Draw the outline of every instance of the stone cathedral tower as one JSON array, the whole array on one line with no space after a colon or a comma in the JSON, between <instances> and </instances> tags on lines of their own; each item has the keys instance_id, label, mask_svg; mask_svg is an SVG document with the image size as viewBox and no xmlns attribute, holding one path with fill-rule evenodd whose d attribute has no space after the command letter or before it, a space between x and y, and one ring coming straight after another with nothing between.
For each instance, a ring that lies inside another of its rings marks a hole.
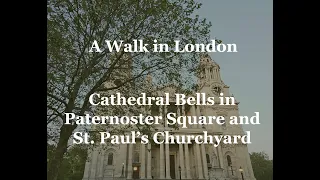
<instances>
[{"instance_id":1,"label":"stone cathedral tower","mask_svg":"<svg viewBox=\"0 0 320 180\"><path fill-rule=\"evenodd\" d=\"M225 177L222 179L237 179L241 180L241 173L239 170L241 166L244 179L255 180L247 145L243 144L235 144L229 145L221 144L221 146L217 148L220 152L213 151L213 157L211 157L215 163L209 170L212 177ZM199 88L198 92L205 93L210 96L224 96L228 97L232 96L229 91L229 86L226 85L222 80L220 72L220 66L206 54L201 55L199 68L200 68L198 79L198 84ZM239 116L239 102L235 101L236 105L232 106L207 106L202 109L201 113L208 115L224 116L226 120L224 125L218 126L206 127L206 129L210 130L215 134L224 134L235 135L244 134L243 130L241 125L230 125L228 121L230 116Z\"/></svg>"},{"instance_id":2,"label":"stone cathedral tower","mask_svg":"<svg viewBox=\"0 0 320 180\"><path fill-rule=\"evenodd\" d=\"M124 144L105 147L96 149L89 154L90 161L86 162L83 180L148 179L156 179L160 180L169 179L181 179L192 180L197 179L202 180L206 179L227 180L241 180L243 175L244 180L255 180L247 146L243 144L224 145L222 142L218 147L208 144L197 144L193 142L192 144L140 144L137 139L138 144ZM199 116L203 115L208 116L224 116L226 120L224 125L215 124L206 126L198 125L189 125L187 129L183 129L171 126L164 123L154 128L154 132L165 131L169 131L173 134L187 135L191 135L203 134L203 130L213 135L216 134L240 135L245 133L240 125L231 125L227 122L230 116L239 116L238 101L235 105L223 106L216 105L210 106L188 106L190 105L176 106L173 100L170 105L162 106L153 106L141 111L149 111L144 114L160 115L164 118L166 113L173 112L182 116L186 115ZM213 61L209 55L203 54L200 59L199 66L198 81L198 89L195 93L205 93L209 96L230 96L229 91L229 86L225 85L220 74L220 67L217 63ZM156 91L154 96L164 96L164 93L169 93L173 98L175 93L179 93L178 87L170 86L166 86L160 91ZM151 77L149 74L146 79L149 88L151 81ZM195 96L193 93L189 96ZM243 170L241 174L240 168Z\"/></svg>"}]
</instances>

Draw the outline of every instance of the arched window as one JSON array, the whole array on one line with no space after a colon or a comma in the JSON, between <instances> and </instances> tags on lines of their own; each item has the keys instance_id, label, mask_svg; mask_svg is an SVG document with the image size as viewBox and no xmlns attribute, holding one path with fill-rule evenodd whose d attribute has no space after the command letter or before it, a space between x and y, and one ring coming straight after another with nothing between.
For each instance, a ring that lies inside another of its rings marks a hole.
<instances>
[{"instance_id":1,"label":"arched window","mask_svg":"<svg viewBox=\"0 0 320 180\"><path fill-rule=\"evenodd\" d=\"M110 153L109 152L108 157L107 165L113 165L113 153Z\"/></svg>"},{"instance_id":2,"label":"arched window","mask_svg":"<svg viewBox=\"0 0 320 180\"><path fill-rule=\"evenodd\" d=\"M207 163L210 163L210 158L209 154L206 154L206 159Z\"/></svg>"},{"instance_id":3,"label":"arched window","mask_svg":"<svg viewBox=\"0 0 320 180\"><path fill-rule=\"evenodd\" d=\"M228 154L227 156L227 160L228 166L231 166L232 165L231 158Z\"/></svg>"},{"instance_id":4,"label":"arched window","mask_svg":"<svg viewBox=\"0 0 320 180\"><path fill-rule=\"evenodd\" d=\"M231 174L234 175L234 171L232 165L231 157L228 155L227 156L227 163L230 168Z\"/></svg>"}]
</instances>

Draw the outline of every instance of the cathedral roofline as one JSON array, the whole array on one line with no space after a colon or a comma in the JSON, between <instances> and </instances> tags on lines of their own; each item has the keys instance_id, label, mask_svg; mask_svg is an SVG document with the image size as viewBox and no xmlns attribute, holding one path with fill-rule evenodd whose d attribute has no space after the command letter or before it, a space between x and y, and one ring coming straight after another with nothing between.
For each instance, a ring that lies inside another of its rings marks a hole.
<instances>
[{"instance_id":1,"label":"cathedral roofline","mask_svg":"<svg viewBox=\"0 0 320 180\"><path fill-rule=\"evenodd\" d=\"M200 54L200 65L208 65L217 66L220 70L220 67L218 63L214 61L208 53L204 53Z\"/></svg>"}]
</instances>

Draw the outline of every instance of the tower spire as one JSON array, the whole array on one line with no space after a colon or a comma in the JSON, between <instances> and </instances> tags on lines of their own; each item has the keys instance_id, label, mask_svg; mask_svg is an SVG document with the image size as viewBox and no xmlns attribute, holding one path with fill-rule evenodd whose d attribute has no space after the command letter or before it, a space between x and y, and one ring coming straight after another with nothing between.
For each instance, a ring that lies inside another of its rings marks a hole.
<instances>
[{"instance_id":1,"label":"tower spire","mask_svg":"<svg viewBox=\"0 0 320 180\"><path fill-rule=\"evenodd\" d=\"M221 77L220 74L220 66L210 57L208 53L203 53L201 54L200 55L200 81L211 82L215 82L222 83Z\"/></svg>"}]
</instances>

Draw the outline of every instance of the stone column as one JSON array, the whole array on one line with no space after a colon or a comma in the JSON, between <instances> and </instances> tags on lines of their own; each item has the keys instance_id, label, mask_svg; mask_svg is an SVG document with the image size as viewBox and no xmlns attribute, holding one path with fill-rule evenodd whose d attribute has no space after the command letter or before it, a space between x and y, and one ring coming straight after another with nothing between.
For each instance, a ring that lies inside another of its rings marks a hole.
<instances>
[{"instance_id":1,"label":"stone column","mask_svg":"<svg viewBox=\"0 0 320 180\"><path fill-rule=\"evenodd\" d=\"M213 159L213 164L212 162L213 166L217 166L221 163L217 162L218 158L219 160L218 156L217 147L214 146L214 144L211 146L213 147L213 151L216 157L216 159Z\"/></svg>"},{"instance_id":2,"label":"stone column","mask_svg":"<svg viewBox=\"0 0 320 180\"><path fill-rule=\"evenodd\" d=\"M96 171L98 156L98 152L96 148L95 147L92 153L91 166L90 174L90 178L94 178L96 177L96 173L97 169Z\"/></svg>"},{"instance_id":3,"label":"stone column","mask_svg":"<svg viewBox=\"0 0 320 180\"><path fill-rule=\"evenodd\" d=\"M200 145L201 147L202 161L203 165L204 175L205 179L208 179L208 171L206 158L206 154L204 144L203 143Z\"/></svg>"},{"instance_id":4,"label":"stone column","mask_svg":"<svg viewBox=\"0 0 320 180\"><path fill-rule=\"evenodd\" d=\"M165 127L168 127L167 120L166 115L167 117L167 107L165 104L164 109L164 116L163 120L164 118Z\"/></svg>"},{"instance_id":5,"label":"stone column","mask_svg":"<svg viewBox=\"0 0 320 180\"><path fill-rule=\"evenodd\" d=\"M191 110L191 116L198 116L196 114L195 105L191 105L190 112ZM196 128L196 126L194 125L190 125L191 128Z\"/></svg>"},{"instance_id":6,"label":"stone column","mask_svg":"<svg viewBox=\"0 0 320 180\"><path fill-rule=\"evenodd\" d=\"M216 71L217 71L218 80L221 80L220 73L219 74L219 69L217 67Z\"/></svg>"},{"instance_id":7,"label":"stone column","mask_svg":"<svg viewBox=\"0 0 320 180\"><path fill-rule=\"evenodd\" d=\"M197 117L201 116L200 111L200 106L196 106L196 111ZM201 126L203 125L198 124L197 127L199 128L203 128Z\"/></svg>"},{"instance_id":8,"label":"stone column","mask_svg":"<svg viewBox=\"0 0 320 180\"><path fill-rule=\"evenodd\" d=\"M151 173L151 166L152 168L151 161L151 145L150 143L147 145L148 155L147 159L148 157L147 162L147 179L151 179L152 178Z\"/></svg>"},{"instance_id":9,"label":"stone column","mask_svg":"<svg viewBox=\"0 0 320 180\"><path fill-rule=\"evenodd\" d=\"M165 149L166 161L165 159L166 164L165 169L166 167L166 179L171 179L170 174L170 157L169 144L165 144Z\"/></svg>"},{"instance_id":10,"label":"stone column","mask_svg":"<svg viewBox=\"0 0 320 180\"><path fill-rule=\"evenodd\" d=\"M180 161L181 173L181 179L185 179L185 169L184 160L183 149L183 145L181 144L179 144L179 161L180 159L179 163Z\"/></svg>"},{"instance_id":11,"label":"stone column","mask_svg":"<svg viewBox=\"0 0 320 180\"><path fill-rule=\"evenodd\" d=\"M164 147L162 142L160 145L160 166L159 164L160 168L159 166L160 174L160 179L164 179L165 178L165 174L164 167L165 166L164 163Z\"/></svg>"},{"instance_id":12,"label":"stone column","mask_svg":"<svg viewBox=\"0 0 320 180\"><path fill-rule=\"evenodd\" d=\"M204 106L203 109L204 112L203 113L204 116L208 117L209 113L207 112L209 112L208 108L210 108L208 106ZM210 125L204 124L206 125L201 125L201 126L206 128L208 130L212 129L212 126Z\"/></svg>"},{"instance_id":13,"label":"stone column","mask_svg":"<svg viewBox=\"0 0 320 180\"><path fill-rule=\"evenodd\" d=\"M123 175L125 178L127 170L126 163L127 165L127 158L125 157L123 163L122 161L122 165L121 168L123 167L124 167L124 170ZM122 148L126 149L124 151L126 156L127 152L128 154L128 144L124 144L123 143ZM121 174L122 172L122 168L121 170Z\"/></svg>"},{"instance_id":14,"label":"stone column","mask_svg":"<svg viewBox=\"0 0 320 180\"><path fill-rule=\"evenodd\" d=\"M159 109L159 116L161 116L162 117L163 125L164 127L165 123L165 117L163 117L162 109L162 106L160 104Z\"/></svg>"},{"instance_id":15,"label":"stone column","mask_svg":"<svg viewBox=\"0 0 320 180\"><path fill-rule=\"evenodd\" d=\"M145 158L145 145L141 143L140 146L141 150L140 148L141 160L141 164L140 175L140 179L145 179L145 167L146 169L145 165L145 161L146 163Z\"/></svg>"},{"instance_id":16,"label":"stone column","mask_svg":"<svg viewBox=\"0 0 320 180\"><path fill-rule=\"evenodd\" d=\"M190 168L190 164L189 155L190 157L189 153L188 144L184 144L185 153L185 157L186 161L185 160L186 171L187 179L191 179L191 173L190 175L191 170Z\"/></svg>"},{"instance_id":17,"label":"stone column","mask_svg":"<svg viewBox=\"0 0 320 180\"><path fill-rule=\"evenodd\" d=\"M222 168L224 168L223 161L223 157L221 145L220 145L216 148L218 148L218 156L221 169Z\"/></svg>"},{"instance_id":18,"label":"stone column","mask_svg":"<svg viewBox=\"0 0 320 180\"><path fill-rule=\"evenodd\" d=\"M132 156L133 144L129 144L128 160L128 165L127 174L128 172L127 176L127 179L132 179Z\"/></svg>"},{"instance_id":19,"label":"stone column","mask_svg":"<svg viewBox=\"0 0 320 180\"><path fill-rule=\"evenodd\" d=\"M88 150L88 159L85 164L85 168L84 172L83 179L89 178L91 166L92 152L89 148Z\"/></svg>"},{"instance_id":20,"label":"stone column","mask_svg":"<svg viewBox=\"0 0 320 180\"><path fill-rule=\"evenodd\" d=\"M177 107L177 111L176 114L177 112L177 117L181 116L180 115L180 110L179 106L175 106ZM179 127L180 128L182 125L179 126Z\"/></svg>"},{"instance_id":21,"label":"stone column","mask_svg":"<svg viewBox=\"0 0 320 180\"><path fill-rule=\"evenodd\" d=\"M193 160L191 164L190 165L191 171L192 170L194 170L194 176L192 173L192 178L195 179L197 178L199 173L198 172L198 168L197 157L196 146L194 141L193 144L191 146L193 152L194 158L191 160ZM191 166L192 163L193 166Z\"/></svg>"},{"instance_id":22,"label":"stone column","mask_svg":"<svg viewBox=\"0 0 320 180\"><path fill-rule=\"evenodd\" d=\"M212 68L212 76L214 80L218 79L216 77L215 68Z\"/></svg>"},{"instance_id":23,"label":"stone column","mask_svg":"<svg viewBox=\"0 0 320 180\"><path fill-rule=\"evenodd\" d=\"M99 149L97 153L98 155L97 154L98 158L97 156L96 169L96 178L99 178L100 176L100 171L101 163L102 159L101 161L101 154L99 157L100 151Z\"/></svg>"},{"instance_id":24,"label":"stone column","mask_svg":"<svg viewBox=\"0 0 320 180\"><path fill-rule=\"evenodd\" d=\"M199 179L203 179L204 178L203 175L202 164L201 160L200 149L198 144L194 143L196 154L197 167L198 173L198 177Z\"/></svg>"},{"instance_id":25,"label":"stone column","mask_svg":"<svg viewBox=\"0 0 320 180\"><path fill-rule=\"evenodd\" d=\"M215 68L213 69L214 75L216 80L219 80L219 76L218 73L217 68Z\"/></svg>"},{"instance_id":26,"label":"stone column","mask_svg":"<svg viewBox=\"0 0 320 180\"><path fill-rule=\"evenodd\" d=\"M105 153L102 149L101 156L102 157L98 160L100 161L98 168L98 177L103 177L104 172L103 174L104 166Z\"/></svg>"},{"instance_id":27,"label":"stone column","mask_svg":"<svg viewBox=\"0 0 320 180\"><path fill-rule=\"evenodd\" d=\"M170 176L170 161L169 157L170 159L169 152L169 144L165 144L165 164L166 162L165 167L165 171L166 179L171 179ZM167 107L166 105L164 110L165 116L168 114L167 113ZM167 120L167 118L165 117L164 120L165 118L165 127L168 127Z\"/></svg>"},{"instance_id":28,"label":"stone column","mask_svg":"<svg viewBox=\"0 0 320 180\"><path fill-rule=\"evenodd\" d=\"M184 116L185 116L186 112L185 114L185 105L182 105L181 108L181 115ZM188 127L186 128L189 128L189 124L185 125Z\"/></svg>"}]
</instances>

